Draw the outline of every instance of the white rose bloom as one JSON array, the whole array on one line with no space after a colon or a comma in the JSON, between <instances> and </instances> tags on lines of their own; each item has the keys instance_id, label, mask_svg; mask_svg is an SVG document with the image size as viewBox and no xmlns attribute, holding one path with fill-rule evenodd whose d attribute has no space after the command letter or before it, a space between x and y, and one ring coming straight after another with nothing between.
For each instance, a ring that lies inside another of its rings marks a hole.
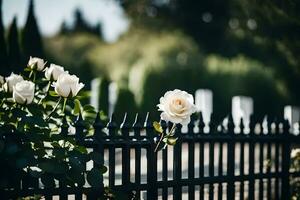
<instances>
[{"instance_id":1,"label":"white rose bloom","mask_svg":"<svg viewBox=\"0 0 300 200\"><path fill-rule=\"evenodd\" d=\"M55 80L55 82L62 73L68 73L68 72L63 70L65 69L61 66L53 64L50 64L50 67L45 69L45 77L49 80Z\"/></svg>"},{"instance_id":2,"label":"white rose bloom","mask_svg":"<svg viewBox=\"0 0 300 200\"><path fill-rule=\"evenodd\" d=\"M13 88L13 98L17 103L22 104L31 104L33 100L34 96L35 85L34 83L30 81L24 80L25 81L18 82Z\"/></svg>"},{"instance_id":3,"label":"white rose bloom","mask_svg":"<svg viewBox=\"0 0 300 200\"><path fill-rule=\"evenodd\" d=\"M161 115L160 115L162 120L169 121L176 124L179 123L183 125L187 125L190 121L190 117L195 111L196 113L196 107L194 104L194 99L192 95L184 91L183 91L176 89L175 90L166 92L164 96L160 98L160 104L157 105L159 109L157 110L162 111Z\"/></svg>"},{"instance_id":4,"label":"white rose bloom","mask_svg":"<svg viewBox=\"0 0 300 200\"><path fill-rule=\"evenodd\" d=\"M54 89L55 87L55 91L59 96L66 97L73 97L77 95L80 90L84 87L84 85L83 83L79 83L79 79L77 76L68 74L66 73L62 73L58 78L56 82L53 83Z\"/></svg>"},{"instance_id":5,"label":"white rose bloom","mask_svg":"<svg viewBox=\"0 0 300 200\"><path fill-rule=\"evenodd\" d=\"M17 83L22 81L24 80L22 76L20 75L16 75L18 74L11 73L11 75L10 76L5 78L6 79L5 90L11 92L13 92L13 88Z\"/></svg>"},{"instance_id":6,"label":"white rose bloom","mask_svg":"<svg viewBox=\"0 0 300 200\"><path fill-rule=\"evenodd\" d=\"M44 68L46 63L43 59L35 57L30 57L30 58L27 65L32 69L36 68L38 71L42 71Z\"/></svg>"}]
</instances>

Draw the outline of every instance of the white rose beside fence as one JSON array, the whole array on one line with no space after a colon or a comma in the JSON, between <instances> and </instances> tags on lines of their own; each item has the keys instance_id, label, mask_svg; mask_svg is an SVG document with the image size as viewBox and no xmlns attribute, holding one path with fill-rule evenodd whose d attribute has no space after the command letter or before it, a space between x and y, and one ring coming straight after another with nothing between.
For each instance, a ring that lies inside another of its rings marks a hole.
<instances>
[{"instance_id":1,"label":"white rose beside fence","mask_svg":"<svg viewBox=\"0 0 300 200\"><path fill-rule=\"evenodd\" d=\"M174 132L177 124L187 125L190 121L191 115L196 112L196 107L194 103L194 99L192 95L184 91L178 89L174 89L176 90L166 92L163 97L160 98L160 102L157 106L159 111L162 111L161 115L161 120L165 120L167 122L172 122L173 126L169 132L165 133L162 128L158 122L154 122L153 125L156 131L160 134L160 138L156 145L155 152L160 148L161 142L165 142L163 148L167 145L175 145L177 140L174 136Z\"/></svg>"},{"instance_id":2,"label":"white rose beside fence","mask_svg":"<svg viewBox=\"0 0 300 200\"><path fill-rule=\"evenodd\" d=\"M78 77L74 75L70 75L66 73L62 73L58 78L57 81L53 83L54 89L55 87L55 92L60 96L64 97L65 98L69 97L73 97L77 95L80 90L84 87L84 85L83 83L79 83L79 79Z\"/></svg>"}]
</instances>

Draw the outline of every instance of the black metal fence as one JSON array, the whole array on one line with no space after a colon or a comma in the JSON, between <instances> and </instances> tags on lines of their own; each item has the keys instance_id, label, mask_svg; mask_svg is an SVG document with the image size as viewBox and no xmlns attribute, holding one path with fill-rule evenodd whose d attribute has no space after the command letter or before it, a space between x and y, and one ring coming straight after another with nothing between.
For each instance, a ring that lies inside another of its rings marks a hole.
<instances>
[{"instance_id":1,"label":"black metal fence","mask_svg":"<svg viewBox=\"0 0 300 200\"><path fill-rule=\"evenodd\" d=\"M292 146L300 144L300 137L291 133L289 123L285 120L269 120L265 123L259 122L251 118L249 128L245 127L242 119L239 126L235 128L231 115L226 126L215 124L213 118L209 124L205 126L201 113L198 118L194 118L183 133L181 124L177 126L175 135L179 138L175 147L167 147L158 153L154 152L155 144L153 140L159 136L154 132L151 120L148 114L143 121L140 116L136 116L134 123L130 124L125 114L123 123L119 125L115 123L113 117L106 126L98 117L94 125L94 136L85 136L84 127L81 116L76 123L76 132L74 136L79 143L83 144L90 149L104 155L103 164L106 164L109 170L104 176L104 186L107 182L110 189L125 194L122 199L127 199L126 195L131 194L131 198L152 200L159 199L173 199L177 200L184 199L210 199L226 199L230 200L237 199L265 199L286 200L290 199L290 178L299 176L299 173L290 171L290 157ZM95 199L94 195L88 193L94 190L87 185L83 188L58 187L46 190L40 183L38 188L27 188L23 186L17 191L21 195L26 196L32 194L43 194L46 199L52 199L52 196L56 196L60 199L80 199L84 198ZM168 129L172 125L161 122L164 129ZM103 185L96 189L101 191ZM11 190L6 194L17 192Z\"/></svg>"}]
</instances>

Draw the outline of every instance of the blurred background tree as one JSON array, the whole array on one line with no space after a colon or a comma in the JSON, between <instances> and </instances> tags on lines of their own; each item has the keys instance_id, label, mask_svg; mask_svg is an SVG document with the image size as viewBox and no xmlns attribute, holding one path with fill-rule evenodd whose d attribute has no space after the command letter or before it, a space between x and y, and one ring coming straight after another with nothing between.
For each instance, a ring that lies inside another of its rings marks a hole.
<instances>
[{"instance_id":1,"label":"blurred background tree","mask_svg":"<svg viewBox=\"0 0 300 200\"><path fill-rule=\"evenodd\" d=\"M16 16L13 20L13 21L9 28L8 33L7 42L8 40L8 59L9 63L7 64L9 67L9 69L11 72L18 73L22 72L24 68L21 64L21 52L19 42L19 35L17 25L17 21Z\"/></svg>"},{"instance_id":2,"label":"blurred background tree","mask_svg":"<svg viewBox=\"0 0 300 200\"><path fill-rule=\"evenodd\" d=\"M34 2L35 1L31 0L30 1L27 18L24 28L22 32L22 47L24 55L24 58L25 64L30 56L37 57L44 57L44 53L42 39L37 23L34 12Z\"/></svg>"}]
</instances>

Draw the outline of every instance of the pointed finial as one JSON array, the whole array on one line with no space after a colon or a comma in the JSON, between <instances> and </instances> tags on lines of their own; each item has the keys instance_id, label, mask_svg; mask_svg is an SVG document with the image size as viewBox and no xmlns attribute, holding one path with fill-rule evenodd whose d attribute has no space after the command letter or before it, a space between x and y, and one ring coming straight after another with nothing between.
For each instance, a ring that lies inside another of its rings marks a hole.
<instances>
[{"instance_id":1,"label":"pointed finial","mask_svg":"<svg viewBox=\"0 0 300 200\"><path fill-rule=\"evenodd\" d=\"M127 114L128 116L127 111L124 115L123 120L120 126L120 128L130 128L128 121L128 119Z\"/></svg>"},{"instance_id":2,"label":"pointed finial","mask_svg":"<svg viewBox=\"0 0 300 200\"><path fill-rule=\"evenodd\" d=\"M256 125L255 118L253 114L252 115L251 113L249 126L250 130L250 134L254 134L255 126Z\"/></svg>"},{"instance_id":3,"label":"pointed finial","mask_svg":"<svg viewBox=\"0 0 300 200\"><path fill-rule=\"evenodd\" d=\"M136 128L140 129L143 128L140 122L140 117L138 113L136 113L135 119L133 125L134 130Z\"/></svg>"},{"instance_id":4,"label":"pointed finial","mask_svg":"<svg viewBox=\"0 0 300 200\"><path fill-rule=\"evenodd\" d=\"M245 127L243 118L241 116L240 121L240 133L243 134L244 132Z\"/></svg>"},{"instance_id":5,"label":"pointed finial","mask_svg":"<svg viewBox=\"0 0 300 200\"><path fill-rule=\"evenodd\" d=\"M227 127L228 131L230 134L234 134L234 130L235 126L233 120L232 114L229 114L228 119Z\"/></svg>"},{"instance_id":6,"label":"pointed finial","mask_svg":"<svg viewBox=\"0 0 300 200\"><path fill-rule=\"evenodd\" d=\"M104 128L105 125L104 124L102 120L101 119L100 112L98 112L95 119L93 126L95 129L97 128L101 129Z\"/></svg>"},{"instance_id":7,"label":"pointed finial","mask_svg":"<svg viewBox=\"0 0 300 200\"><path fill-rule=\"evenodd\" d=\"M145 118L144 126L146 129L150 129L153 128L153 125L150 120L150 114L148 111Z\"/></svg>"},{"instance_id":8,"label":"pointed finial","mask_svg":"<svg viewBox=\"0 0 300 200\"><path fill-rule=\"evenodd\" d=\"M199 126L198 124L199 128L199 133L204 133L204 129L205 125L203 118L203 115L201 111L199 113Z\"/></svg>"},{"instance_id":9,"label":"pointed finial","mask_svg":"<svg viewBox=\"0 0 300 200\"><path fill-rule=\"evenodd\" d=\"M216 125L214 121L214 116L215 115L211 114L209 124L210 133L214 133L215 131Z\"/></svg>"},{"instance_id":10,"label":"pointed finial","mask_svg":"<svg viewBox=\"0 0 300 200\"><path fill-rule=\"evenodd\" d=\"M196 116L194 115L193 114L190 118L190 123L188 125L188 134L190 135L194 135L194 131Z\"/></svg>"},{"instance_id":11,"label":"pointed finial","mask_svg":"<svg viewBox=\"0 0 300 200\"><path fill-rule=\"evenodd\" d=\"M124 116L122 124L120 126L122 134L122 136L126 139L128 139L129 135L129 130L131 127L128 121L127 113L125 113Z\"/></svg>"},{"instance_id":12,"label":"pointed finial","mask_svg":"<svg viewBox=\"0 0 300 200\"><path fill-rule=\"evenodd\" d=\"M115 116L116 115L112 114L110 119L106 127L107 127L109 131L109 135L112 136L113 139L116 135L117 123L115 121Z\"/></svg>"},{"instance_id":13,"label":"pointed finial","mask_svg":"<svg viewBox=\"0 0 300 200\"><path fill-rule=\"evenodd\" d=\"M288 120L286 119L284 119L283 126L284 135L285 134L289 134L290 128L290 124Z\"/></svg>"}]
</instances>

